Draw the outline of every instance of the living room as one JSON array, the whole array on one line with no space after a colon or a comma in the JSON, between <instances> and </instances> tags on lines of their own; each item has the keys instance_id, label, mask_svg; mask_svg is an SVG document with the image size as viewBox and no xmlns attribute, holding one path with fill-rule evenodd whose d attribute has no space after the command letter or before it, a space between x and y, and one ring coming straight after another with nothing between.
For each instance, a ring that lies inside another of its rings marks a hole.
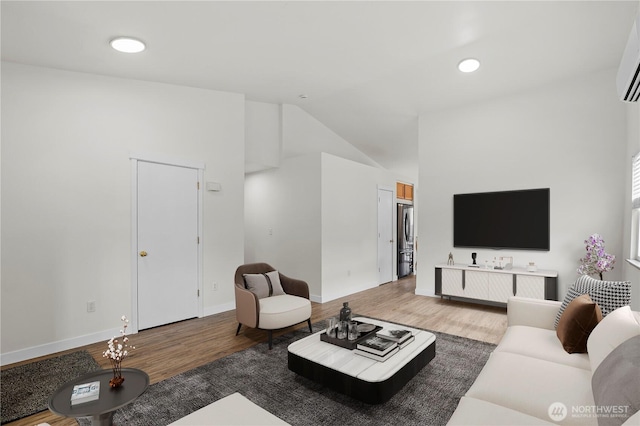
<instances>
[{"instance_id":1,"label":"living room","mask_svg":"<svg viewBox=\"0 0 640 426\"><path fill-rule=\"evenodd\" d=\"M221 190L203 193L202 262L202 317L235 309L232 277L238 265L256 260L270 261L287 273L286 266L307 261L305 249L275 253L272 258L254 258L248 240L245 206L246 171L247 102L255 102L281 109L277 102L263 102L239 90L205 88L125 77L129 59L94 59L105 71L100 73L66 68L64 57L28 61L17 54L8 58L12 45L22 47L11 31L23 21L4 24L19 3L3 2L2 122L2 365L109 339L117 330L117 318L132 311L131 156L144 155L205 163L204 181L221 183ZM457 193L546 187L551 189L551 249L546 252L477 250L481 264L495 256L512 256L517 266L533 262L543 269L557 270L560 299L577 277L576 270L584 250L583 240L595 232L605 236L607 251L616 255L616 266L605 279L632 281L632 309L640 310L640 272L624 259L631 258L631 157L640 150L640 111L637 105L620 102L614 86L618 63L638 6L637 2L594 2L610 19L605 21L612 27L598 30L616 32L619 44L593 47L594 52L608 51L599 64L577 63L584 71L518 86L524 68L547 72L534 55L522 58L510 69L501 70L505 87L488 97L410 112L408 136L415 139L416 168L398 166L389 169L388 183L401 178L415 183L418 244L415 295L435 295L434 265L444 262L451 251L456 262L469 263L471 250L452 248L452 195ZM356 254L353 264L365 263L366 273L349 275L344 265L329 266L319 253L313 268L328 268L325 273L295 270L290 274L307 280L321 290L323 279L353 283L324 295L327 301L375 286L371 244L363 251L357 240L340 248ZM302 115L295 120L322 123L293 99L282 107ZM529 50L541 49L555 37L574 37L559 31L525 47ZM76 26L87 11L62 8L49 16L72 14ZM27 28L37 28L48 19L36 9ZM362 163L366 153L351 151L351 163ZM343 147L350 139L333 135L332 140ZM95 312L87 312L87 301L95 301ZM323 150L330 156L345 157L345 153ZM574 13L580 14L584 5L578 4ZM459 86L471 91L467 80ZM462 50L445 54L451 59ZM83 41L74 46L83 51Z\"/></svg>"}]
</instances>

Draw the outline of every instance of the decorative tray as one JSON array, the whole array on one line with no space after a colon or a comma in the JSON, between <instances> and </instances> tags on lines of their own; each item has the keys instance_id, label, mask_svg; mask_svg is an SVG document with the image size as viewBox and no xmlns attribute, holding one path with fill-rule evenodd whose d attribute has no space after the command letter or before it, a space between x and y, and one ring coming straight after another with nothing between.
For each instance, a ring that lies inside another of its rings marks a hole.
<instances>
[{"instance_id":1,"label":"decorative tray","mask_svg":"<svg viewBox=\"0 0 640 426\"><path fill-rule=\"evenodd\" d=\"M382 329L383 327L371 324L358 321L354 321L360 326L361 325L373 326L374 328L367 332L360 332L358 338L354 340L349 340L346 337L342 339L335 337L328 336L325 331L321 333L320 337L322 341L329 343L351 350L356 349L357 344L361 341L373 335L378 331Z\"/></svg>"}]
</instances>

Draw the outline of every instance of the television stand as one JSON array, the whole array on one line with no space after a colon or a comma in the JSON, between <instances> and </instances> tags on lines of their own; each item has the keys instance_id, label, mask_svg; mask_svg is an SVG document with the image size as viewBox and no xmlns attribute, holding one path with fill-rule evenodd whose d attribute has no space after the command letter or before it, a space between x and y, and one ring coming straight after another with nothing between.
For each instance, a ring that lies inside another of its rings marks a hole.
<instances>
[{"instance_id":1,"label":"television stand","mask_svg":"<svg viewBox=\"0 0 640 426\"><path fill-rule=\"evenodd\" d=\"M557 300L557 272L540 270L534 272L528 271L524 268L500 269L489 269L481 268L477 265L456 264L452 265L439 264L435 266L435 294L444 297L465 299L472 302L495 304L505 306L509 297L516 296L550 300Z\"/></svg>"}]
</instances>

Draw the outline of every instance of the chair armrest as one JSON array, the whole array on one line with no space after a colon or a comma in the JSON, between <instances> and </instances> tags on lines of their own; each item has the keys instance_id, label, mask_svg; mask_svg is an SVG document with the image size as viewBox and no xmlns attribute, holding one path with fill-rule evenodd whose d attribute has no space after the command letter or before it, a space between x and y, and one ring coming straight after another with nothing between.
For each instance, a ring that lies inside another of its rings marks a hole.
<instances>
[{"instance_id":1,"label":"chair armrest","mask_svg":"<svg viewBox=\"0 0 640 426\"><path fill-rule=\"evenodd\" d=\"M236 317L238 322L247 326L254 328L258 328L259 312L259 301L256 295L249 290L243 289L236 285L235 288L236 310Z\"/></svg>"},{"instance_id":2,"label":"chair armrest","mask_svg":"<svg viewBox=\"0 0 640 426\"><path fill-rule=\"evenodd\" d=\"M521 325L553 330L555 329L555 319L562 302L547 300L519 297L509 297L507 304L507 326Z\"/></svg>"},{"instance_id":3,"label":"chair armrest","mask_svg":"<svg viewBox=\"0 0 640 426\"><path fill-rule=\"evenodd\" d=\"M309 288L308 284L304 281L287 277L281 273L279 273L282 286L285 293L301 297L308 299L310 298L309 293Z\"/></svg>"}]
</instances>

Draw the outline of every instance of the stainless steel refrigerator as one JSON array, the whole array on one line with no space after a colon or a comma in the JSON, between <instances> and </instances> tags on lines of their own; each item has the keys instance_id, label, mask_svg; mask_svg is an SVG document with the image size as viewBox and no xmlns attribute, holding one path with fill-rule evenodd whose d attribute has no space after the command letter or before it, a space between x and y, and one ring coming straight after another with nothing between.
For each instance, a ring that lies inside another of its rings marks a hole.
<instances>
[{"instance_id":1,"label":"stainless steel refrigerator","mask_svg":"<svg viewBox=\"0 0 640 426\"><path fill-rule=\"evenodd\" d=\"M413 273L414 238L413 227L413 206L404 204L397 204L397 246L398 278L404 277Z\"/></svg>"}]
</instances>

